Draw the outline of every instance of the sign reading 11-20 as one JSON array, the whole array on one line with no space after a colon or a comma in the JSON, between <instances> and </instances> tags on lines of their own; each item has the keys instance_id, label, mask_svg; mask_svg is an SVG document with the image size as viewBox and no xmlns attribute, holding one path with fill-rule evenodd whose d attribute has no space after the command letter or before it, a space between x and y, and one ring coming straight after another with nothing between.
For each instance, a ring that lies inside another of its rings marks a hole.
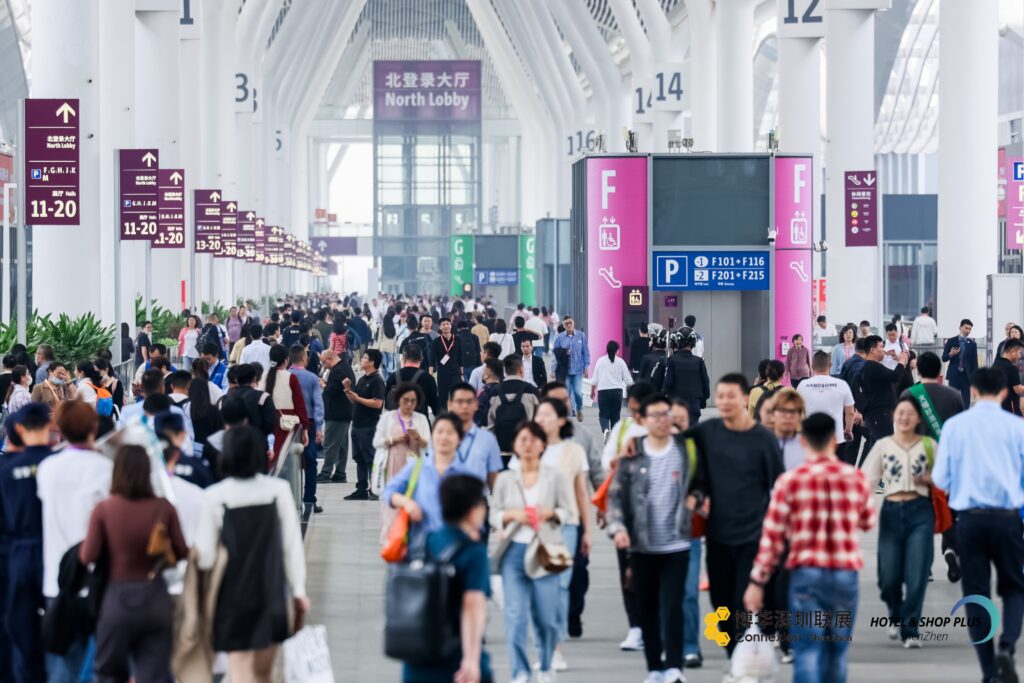
<instances>
[{"instance_id":1,"label":"sign reading 11-20","mask_svg":"<svg viewBox=\"0 0 1024 683\"><path fill-rule=\"evenodd\" d=\"M79 225L79 173L80 151L79 120L79 99L24 99L24 189L26 223L33 225L55 225L60 226Z\"/></svg>"}]
</instances>

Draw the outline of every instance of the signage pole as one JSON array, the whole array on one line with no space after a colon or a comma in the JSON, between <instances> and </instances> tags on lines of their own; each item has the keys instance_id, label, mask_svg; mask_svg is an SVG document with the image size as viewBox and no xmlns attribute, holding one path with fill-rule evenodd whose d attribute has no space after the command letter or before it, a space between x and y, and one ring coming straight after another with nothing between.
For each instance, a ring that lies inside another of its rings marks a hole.
<instances>
[{"instance_id":1,"label":"signage pole","mask_svg":"<svg viewBox=\"0 0 1024 683\"><path fill-rule=\"evenodd\" d=\"M118 329L122 320L121 304L122 295L121 248L121 225L116 225L113 231L114 239L114 295L115 299L114 308L115 325ZM119 150L113 149L114 165L117 170L114 174L114 191L115 199L120 210L120 157ZM130 327L134 328L138 322L134 318L135 314L133 310Z\"/></svg>"},{"instance_id":2,"label":"signage pole","mask_svg":"<svg viewBox=\"0 0 1024 683\"><path fill-rule=\"evenodd\" d=\"M2 319L5 323L10 321L11 311L10 301L11 287L11 271L10 267L12 254L11 245L10 216L11 206L10 191L17 187L17 183L5 183L3 191L4 205L3 228L3 251L2 260L5 267L3 281L2 294Z\"/></svg>"},{"instance_id":3,"label":"signage pole","mask_svg":"<svg viewBox=\"0 0 1024 683\"><path fill-rule=\"evenodd\" d=\"M27 273L26 268L27 250L26 245L27 225L19 232L16 225L15 230L16 236L16 257L17 261L16 284L16 306L15 311L17 341L25 345L27 336L26 312L27 306ZM16 179L24 184L25 172L26 140L25 127L25 101L20 99L18 107L18 115L16 169ZM5 227L9 219L9 206L7 202L7 190L12 184L8 183L5 187L5 207ZM22 212L18 212L18 223L23 223L27 216L21 216ZM5 231L4 239L5 243L10 239L10 231Z\"/></svg>"},{"instance_id":4,"label":"signage pole","mask_svg":"<svg viewBox=\"0 0 1024 683\"><path fill-rule=\"evenodd\" d=\"M145 244L145 285L146 307L146 316L148 320L152 320L152 294L151 290L152 282L152 242L148 239Z\"/></svg>"}]
</instances>

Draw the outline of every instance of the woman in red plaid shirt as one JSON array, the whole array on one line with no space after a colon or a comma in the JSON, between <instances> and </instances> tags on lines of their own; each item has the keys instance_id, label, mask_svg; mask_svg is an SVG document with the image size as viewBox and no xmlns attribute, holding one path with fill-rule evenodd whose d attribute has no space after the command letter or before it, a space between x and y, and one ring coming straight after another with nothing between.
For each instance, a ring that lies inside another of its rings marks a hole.
<instances>
[{"instance_id":1,"label":"woman in red plaid shirt","mask_svg":"<svg viewBox=\"0 0 1024 683\"><path fill-rule=\"evenodd\" d=\"M789 631L795 654L793 683L815 683L826 680L842 683L846 680L846 652L852 633L858 598L858 573L863 563L858 531L869 529L873 523L872 493L863 472L835 458L835 421L826 414L813 414L802 423L802 441L807 451L805 463L781 476L776 483L766 517L744 604L747 610L755 613L763 608L764 588L775 569L786 540L790 548L786 566L791 571L789 601L792 625Z\"/></svg>"}]
</instances>

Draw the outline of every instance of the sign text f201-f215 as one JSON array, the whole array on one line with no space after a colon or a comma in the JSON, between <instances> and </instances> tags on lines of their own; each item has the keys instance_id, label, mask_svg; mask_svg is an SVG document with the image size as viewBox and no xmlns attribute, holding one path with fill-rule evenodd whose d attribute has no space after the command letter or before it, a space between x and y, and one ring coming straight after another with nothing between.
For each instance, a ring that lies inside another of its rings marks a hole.
<instances>
[{"instance_id":1,"label":"sign text f201-f215","mask_svg":"<svg viewBox=\"0 0 1024 683\"><path fill-rule=\"evenodd\" d=\"M27 224L59 226L79 225L80 161L79 99L24 99L24 129L23 134L24 164L23 193L25 205L24 220Z\"/></svg>"}]
</instances>

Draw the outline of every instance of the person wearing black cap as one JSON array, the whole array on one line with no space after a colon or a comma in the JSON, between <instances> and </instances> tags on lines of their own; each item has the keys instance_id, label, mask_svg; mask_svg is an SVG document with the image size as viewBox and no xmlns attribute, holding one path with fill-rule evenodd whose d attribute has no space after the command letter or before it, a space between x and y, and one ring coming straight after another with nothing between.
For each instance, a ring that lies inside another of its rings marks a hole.
<instances>
[{"instance_id":1,"label":"person wearing black cap","mask_svg":"<svg viewBox=\"0 0 1024 683\"><path fill-rule=\"evenodd\" d=\"M47 405L32 401L8 417L7 428L24 447L23 451L7 458L0 467L0 508L2 512L4 534L10 542L7 583L4 587L8 600L4 623L11 646L11 666L15 682L44 680L44 657L41 639L41 624L38 615L43 606L42 585L43 573L41 504L37 495L36 474L38 465L52 454L49 444L50 438L51 413Z\"/></svg>"}]
</instances>

